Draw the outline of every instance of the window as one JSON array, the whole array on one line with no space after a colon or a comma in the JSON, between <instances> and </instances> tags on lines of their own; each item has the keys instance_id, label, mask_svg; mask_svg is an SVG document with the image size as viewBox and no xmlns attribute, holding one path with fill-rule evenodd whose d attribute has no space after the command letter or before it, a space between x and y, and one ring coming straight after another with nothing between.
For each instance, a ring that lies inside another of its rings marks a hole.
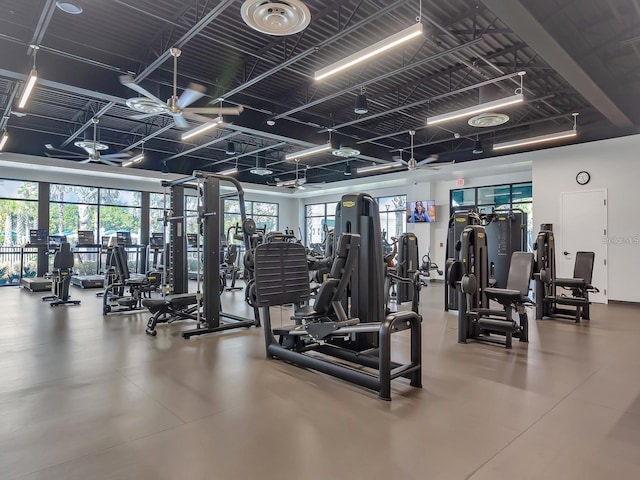
<instances>
[{"instance_id":1,"label":"window","mask_svg":"<svg viewBox=\"0 0 640 480\"><path fill-rule=\"evenodd\" d=\"M29 229L37 228L38 196L38 184L34 182L4 180L0 179L0 286L19 283L20 247L29 241ZM25 255L25 262L23 266L23 274L27 276L35 276L36 268L36 255Z\"/></svg>"},{"instance_id":2,"label":"window","mask_svg":"<svg viewBox=\"0 0 640 480\"><path fill-rule=\"evenodd\" d=\"M407 215L406 210L406 195L399 195L391 197L380 197L376 199L379 205L380 223L384 238L389 242L391 237L399 238L402 233L406 232L406 219Z\"/></svg>"},{"instance_id":3,"label":"window","mask_svg":"<svg viewBox=\"0 0 640 480\"><path fill-rule=\"evenodd\" d=\"M251 218L255 221L258 228L266 227L266 231L277 231L279 227L279 205L274 203L251 201L245 201L245 211L247 218ZM226 235L229 229L236 225L241 226L240 204L238 199L224 199L224 230L223 234Z\"/></svg>"},{"instance_id":4,"label":"window","mask_svg":"<svg viewBox=\"0 0 640 480\"><path fill-rule=\"evenodd\" d=\"M150 193L149 225L149 230L150 234L155 233L164 233L164 226L163 222L165 205L164 200L164 194L160 193ZM169 208L169 198L167 198L167 203L166 207Z\"/></svg>"},{"instance_id":5,"label":"window","mask_svg":"<svg viewBox=\"0 0 640 480\"><path fill-rule=\"evenodd\" d=\"M320 244L325 240L325 230L332 229L335 227L335 214L338 203L335 202L331 203L326 203L305 205L305 231L306 245L311 248L313 245Z\"/></svg>"},{"instance_id":6,"label":"window","mask_svg":"<svg viewBox=\"0 0 640 480\"><path fill-rule=\"evenodd\" d=\"M88 230L97 233L98 188L56 184L51 184L50 189L50 202L49 233L53 235L66 235L69 243L73 244L77 242L77 230ZM95 242L99 242L98 237Z\"/></svg>"},{"instance_id":7,"label":"window","mask_svg":"<svg viewBox=\"0 0 640 480\"><path fill-rule=\"evenodd\" d=\"M117 231L130 231L133 244L139 243L140 239L141 207L141 192L137 192L125 190L109 189L100 189L99 196L99 237L115 235Z\"/></svg>"}]
</instances>

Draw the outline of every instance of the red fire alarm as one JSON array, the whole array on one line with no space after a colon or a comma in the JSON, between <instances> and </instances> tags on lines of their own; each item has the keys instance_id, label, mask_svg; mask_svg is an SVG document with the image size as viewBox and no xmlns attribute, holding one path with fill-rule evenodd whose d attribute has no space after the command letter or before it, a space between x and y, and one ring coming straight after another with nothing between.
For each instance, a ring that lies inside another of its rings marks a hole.
<instances>
[{"instance_id":1,"label":"red fire alarm","mask_svg":"<svg viewBox=\"0 0 640 480\"><path fill-rule=\"evenodd\" d=\"M465 182L463 178L460 178L456 180L456 185L457 187L461 187L464 186Z\"/></svg>"}]
</instances>

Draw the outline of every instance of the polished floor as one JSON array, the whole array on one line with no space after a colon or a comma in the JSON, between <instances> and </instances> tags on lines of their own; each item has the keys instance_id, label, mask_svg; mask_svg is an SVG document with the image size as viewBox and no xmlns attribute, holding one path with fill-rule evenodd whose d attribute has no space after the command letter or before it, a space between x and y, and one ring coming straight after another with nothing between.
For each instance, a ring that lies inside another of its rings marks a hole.
<instances>
[{"instance_id":1,"label":"polished floor","mask_svg":"<svg viewBox=\"0 0 640 480\"><path fill-rule=\"evenodd\" d=\"M162 325L155 339L144 334L147 314L101 316L101 304L92 291L72 290L83 305L51 308L39 300L41 295L12 287L0 288L0 479L9 480L152 479L156 480L335 479L564 479L640 479L640 306L628 305L593 306L592 320L577 325L570 321L532 321L529 345L515 343L512 351L485 344L457 345L456 316L442 311L442 285L434 284L422 291L424 388L417 391L401 381L394 382L393 402L379 401L374 393L321 374L265 359L261 329L252 328L183 341L178 332L189 324ZM242 292L224 294L227 302L241 302ZM394 346L406 355L407 340L401 337Z\"/></svg>"}]
</instances>

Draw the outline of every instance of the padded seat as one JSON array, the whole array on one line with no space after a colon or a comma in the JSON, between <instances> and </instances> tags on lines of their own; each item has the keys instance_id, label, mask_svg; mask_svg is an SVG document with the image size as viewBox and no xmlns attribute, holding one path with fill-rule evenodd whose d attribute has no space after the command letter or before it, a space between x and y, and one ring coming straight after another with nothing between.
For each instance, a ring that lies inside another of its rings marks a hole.
<instances>
[{"instance_id":1,"label":"padded seat","mask_svg":"<svg viewBox=\"0 0 640 480\"><path fill-rule=\"evenodd\" d=\"M555 282L556 286L562 287L573 288L585 288L588 286L586 281L581 278L556 278Z\"/></svg>"},{"instance_id":2,"label":"padded seat","mask_svg":"<svg viewBox=\"0 0 640 480\"><path fill-rule=\"evenodd\" d=\"M162 299L145 299L141 302L144 307L148 308L151 313L155 313L160 310L165 306L170 306L174 308L179 308L192 305L198 302L195 294L186 293L188 294L182 294L170 295Z\"/></svg>"},{"instance_id":3,"label":"padded seat","mask_svg":"<svg viewBox=\"0 0 640 480\"><path fill-rule=\"evenodd\" d=\"M529 300L528 297L523 297L522 293L518 290L505 289L495 288L485 288L484 292L489 300L494 300L499 303L502 304L523 303Z\"/></svg>"},{"instance_id":4,"label":"padded seat","mask_svg":"<svg viewBox=\"0 0 640 480\"><path fill-rule=\"evenodd\" d=\"M528 320L525 305L532 302L528 297L529 285L533 267L533 254L525 252L516 252L512 254L507 283L507 288L484 288L486 299L496 301L504 308L500 311L488 308L475 309L477 325L481 332L486 333L498 332L505 335L505 348L511 348L513 336L519 337L521 342L528 342ZM520 325L512 319L512 308L517 310L520 317Z\"/></svg>"}]
</instances>

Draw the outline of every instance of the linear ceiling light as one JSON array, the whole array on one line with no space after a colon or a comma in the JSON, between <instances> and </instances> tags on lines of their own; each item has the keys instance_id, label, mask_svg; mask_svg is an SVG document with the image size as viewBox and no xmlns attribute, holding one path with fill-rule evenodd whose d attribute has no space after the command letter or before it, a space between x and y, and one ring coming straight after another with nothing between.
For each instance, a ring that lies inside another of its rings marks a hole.
<instances>
[{"instance_id":1,"label":"linear ceiling light","mask_svg":"<svg viewBox=\"0 0 640 480\"><path fill-rule=\"evenodd\" d=\"M2 134L2 136L0 139L0 151L2 151L8 140L8 134L5 130Z\"/></svg>"},{"instance_id":2,"label":"linear ceiling light","mask_svg":"<svg viewBox=\"0 0 640 480\"><path fill-rule=\"evenodd\" d=\"M37 72L34 67L30 72L28 79L24 88L18 104L18 108L23 109L34 87L38 77Z\"/></svg>"},{"instance_id":3,"label":"linear ceiling light","mask_svg":"<svg viewBox=\"0 0 640 480\"><path fill-rule=\"evenodd\" d=\"M290 153L285 155L285 161L289 161L312 155L330 150L332 147L330 143L326 143L328 144L313 147L303 150L296 152Z\"/></svg>"},{"instance_id":4,"label":"linear ceiling light","mask_svg":"<svg viewBox=\"0 0 640 480\"><path fill-rule=\"evenodd\" d=\"M574 120L573 129L571 130L562 131L549 134L532 137L506 142L494 144L493 150L502 150L535 144L548 142L561 139L570 138L577 136L577 119L578 113L573 113Z\"/></svg>"},{"instance_id":5,"label":"linear ceiling light","mask_svg":"<svg viewBox=\"0 0 640 480\"><path fill-rule=\"evenodd\" d=\"M499 108L523 102L524 98L522 92L514 95L500 99L455 111L427 118L427 126L465 117L470 117L479 113L490 111Z\"/></svg>"},{"instance_id":6,"label":"linear ceiling light","mask_svg":"<svg viewBox=\"0 0 640 480\"><path fill-rule=\"evenodd\" d=\"M219 172L217 173L220 175L231 175L239 172L237 165L233 167Z\"/></svg>"},{"instance_id":7,"label":"linear ceiling light","mask_svg":"<svg viewBox=\"0 0 640 480\"><path fill-rule=\"evenodd\" d=\"M542 143L565 138L575 137L577 134L576 130L569 130L540 136L526 138L502 143L494 144L493 150L500 150L519 147L533 144Z\"/></svg>"},{"instance_id":8,"label":"linear ceiling light","mask_svg":"<svg viewBox=\"0 0 640 480\"><path fill-rule=\"evenodd\" d=\"M205 132L216 127L221 124L223 120L221 116L220 116L208 122L200 125L182 134L181 138L183 141L204 133Z\"/></svg>"},{"instance_id":9,"label":"linear ceiling light","mask_svg":"<svg viewBox=\"0 0 640 480\"><path fill-rule=\"evenodd\" d=\"M123 168L124 167L128 167L133 165L141 163L144 159L144 153L139 153L139 154L122 163Z\"/></svg>"},{"instance_id":10,"label":"linear ceiling light","mask_svg":"<svg viewBox=\"0 0 640 480\"><path fill-rule=\"evenodd\" d=\"M404 165L402 162L395 162L391 163L378 164L364 167L360 167L356 169L358 174L385 170L400 167Z\"/></svg>"},{"instance_id":11,"label":"linear ceiling light","mask_svg":"<svg viewBox=\"0 0 640 480\"><path fill-rule=\"evenodd\" d=\"M422 34L423 32L423 27L422 23L417 23L370 46L343 59L319 70L315 74L315 80L320 80L342 71L403 43Z\"/></svg>"}]
</instances>

